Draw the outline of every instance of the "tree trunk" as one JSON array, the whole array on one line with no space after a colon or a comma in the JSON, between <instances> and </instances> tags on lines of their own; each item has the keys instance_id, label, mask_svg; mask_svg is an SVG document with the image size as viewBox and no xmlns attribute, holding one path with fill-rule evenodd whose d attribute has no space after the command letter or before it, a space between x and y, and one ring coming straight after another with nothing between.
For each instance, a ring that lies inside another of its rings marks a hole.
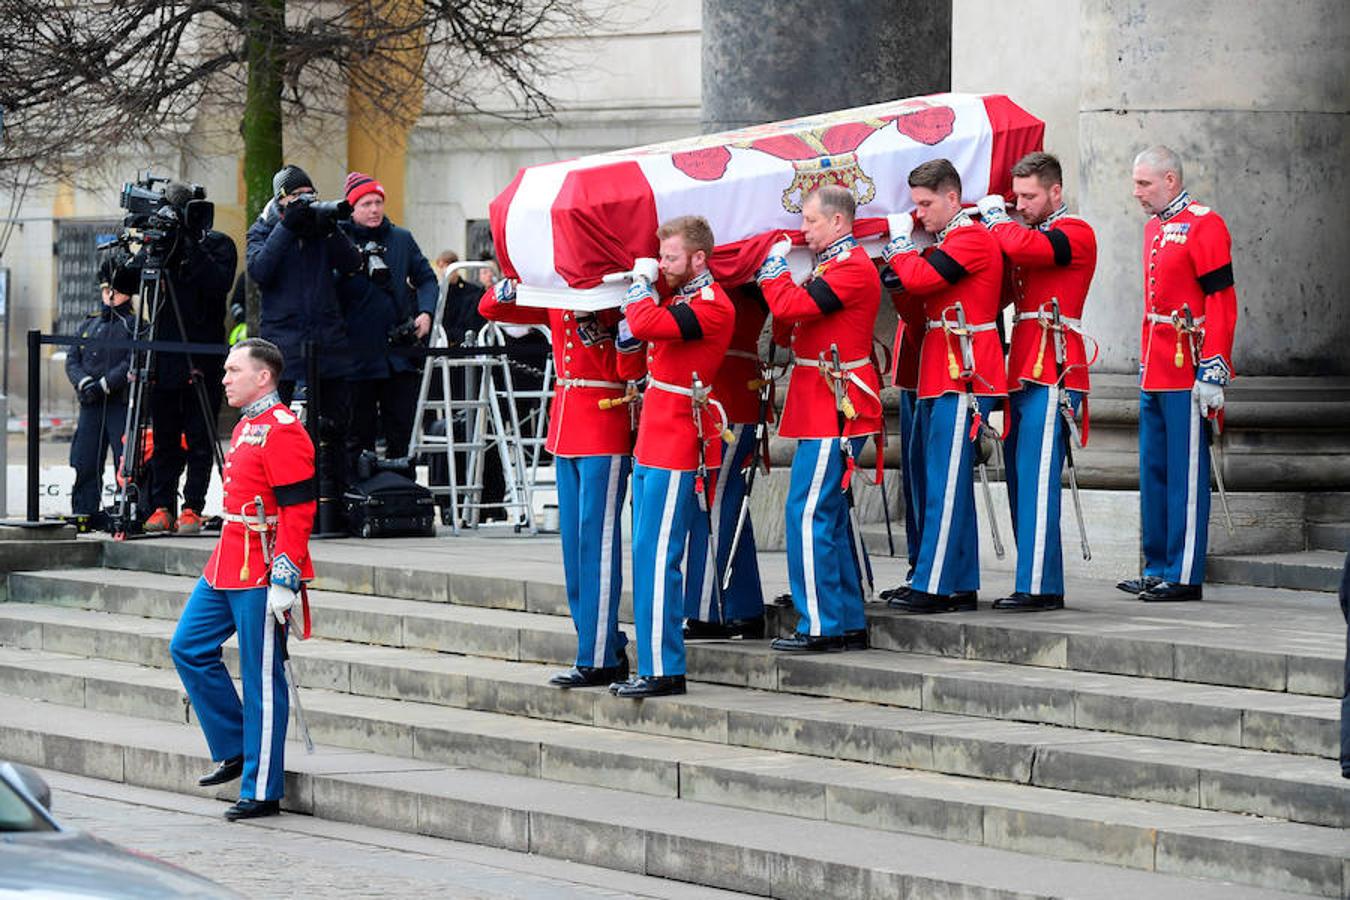
<instances>
[{"instance_id":1,"label":"tree trunk","mask_svg":"<svg viewBox=\"0 0 1350 900\"><path fill-rule=\"evenodd\" d=\"M241 129L244 145L244 178L246 189L245 222L250 225L273 195L272 177L283 165L283 135L281 105L284 43L285 0L250 0L246 5L249 21L247 31L248 84ZM250 336L259 334L257 288L250 283L248 294L248 329Z\"/></svg>"}]
</instances>

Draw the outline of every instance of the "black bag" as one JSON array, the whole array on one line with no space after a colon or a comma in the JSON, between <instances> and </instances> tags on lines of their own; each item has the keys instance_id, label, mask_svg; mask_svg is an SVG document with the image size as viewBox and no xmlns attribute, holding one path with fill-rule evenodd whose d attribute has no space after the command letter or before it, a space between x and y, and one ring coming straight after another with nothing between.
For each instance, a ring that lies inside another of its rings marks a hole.
<instances>
[{"instance_id":1,"label":"black bag","mask_svg":"<svg viewBox=\"0 0 1350 900\"><path fill-rule=\"evenodd\" d=\"M344 495L349 530L352 535L365 538L403 536L435 536L436 507L431 492L425 487L393 471L382 471L349 488Z\"/></svg>"}]
</instances>

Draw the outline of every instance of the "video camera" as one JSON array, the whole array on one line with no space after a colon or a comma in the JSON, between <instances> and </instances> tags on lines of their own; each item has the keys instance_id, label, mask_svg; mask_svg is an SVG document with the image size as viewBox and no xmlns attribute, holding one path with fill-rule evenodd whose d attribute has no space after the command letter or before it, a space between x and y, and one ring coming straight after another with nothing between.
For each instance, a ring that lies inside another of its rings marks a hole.
<instances>
[{"instance_id":1,"label":"video camera","mask_svg":"<svg viewBox=\"0 0 1350 900\"><path fill-rule=\"evenodd\" d=\"M185 196L167 197L164 189L172 179L147 174L134 182L123 183L119 204L126 212L123 221L123 231L114 239L99 245L99 251L121 246L133 255L144 255L146 259L165 263L178 245L180 236L195 240L213 227L214 219L214 205L205 199L206 191L201 185L186 185Z\"/></svg>"}]
</instances>

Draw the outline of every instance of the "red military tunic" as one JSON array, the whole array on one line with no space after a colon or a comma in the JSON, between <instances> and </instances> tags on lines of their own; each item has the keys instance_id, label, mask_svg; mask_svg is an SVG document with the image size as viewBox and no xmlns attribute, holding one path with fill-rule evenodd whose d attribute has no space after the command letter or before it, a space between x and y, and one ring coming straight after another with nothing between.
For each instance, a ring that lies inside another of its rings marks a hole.
<instances>
[{"instance_id":1,"label":"red military tunic","mask_svg":"<svg viewBox=\"0 0 1350 900\"><path fill-rule=\"evenodd\" d=\"M615 346L615 329L619 316L617 309L591 313L521 306L497 302L491 289L480 300L479 311L486 319L524 325L543 325L549 328L554 356L555 380L546 447L551 454L567 457L631 454L633 443L633 418L630 406L621 404L602 410L599 401L624 397L627 383L642 378L643 360L641 353L619 353Z\"/></svg>"},{"instance_id":2,"label":"red military tunic","mask_svg":"<svg viewBox=\"0 0 1350 900\"><path fill-rule=\"evenodd\" d=\"M1067 370L1062 385L1070 390L1089 391L1088 362L1080 325L1084 306L1098 256L1094 230L1084 220L1070 215L1063 205L1038 227L1031 229L1006 220L989 229L1012 266L1012 296L1016 311L1008 363L1009 390L1020 390L1024 381L1048 385L1060 383L1055 354L1055 334L1042 327L1050 324L1051 300L1057 297L1064 333ZM1039 376L1035 370L1038 359L1041 364Z\"/></svg>"},{"instance_id":3,"label":"red military tunic","mask_svg":"<svg viewBox=\"0 0 1350 900\"><path fill-rule=\"evenodd\" d=\"M893 385L905 390L917 391L919 378L919 368L921 349L926 328L924 312L920 304L903 302L903 291L890 292L890 298L899 316L893 350L894 369L892 381Z\"/></svg>"},{"instance_id":4,"label":"red military tunic","mask_svg":"<svg viewBox=\"0 0 1350 900\"><path fill-rule=\"evenodd\" d=\"M669 387L690 390L695 373L704 387L711 389L731 340L736 312L726 292L714 282L711 273L704 271L667 299L652 294L628 304L624 313L634 337L647 343L648 386L645 390L634 457L643 466L678 471L693 471L699 467L699 428L694 419L693 398ZM711 403L701 410L705 465L714 469L720 465L723 419Z\"/></svg>"},{"instance_id":5,"label":"red military tunic","mask_svg":"<svg viewBox=\"0 0 1350 900\"><path fill-rule=\"evenodd\" d=\"M880 302L881 284L876 268L851 235L845 235L825 249L805 286L798 286L787 271L760 283L775 324L775 339L791 348L795 361L778 430L780 437L802 439L827 439L839 436L833 380L823 376L817 367L821 354L830 363L832 345L837 345L841 365L848 369L845 388L858 416L845 424L846 436L865 436L881 431L880 377L871 358L873 331Z\"/></svg>"},{"instance_id":6,"label":"red military tunic","mask_svg":"<svg viewBox=\"0 0 1350 900\"><path fill-rule=\"evenodd\" d=\"M764 375L758 353L759 337L768 315L768 308L758 287L752 283L743 285L728 292L735 310L735 322L729 347L714 382L713 395L724 407L729 424L756 424L759 416L759 390L753 385Z\"/></svg>"},{"instance_id":7,"label":"red military tunic","mask_svg":"<svg viewBox=\"0 0 1350 900\"><path fill-rule=\"evenodd\" d=\"M960 340L934 324L945 320L955 323L955 312L947 310L960 301L968 324L978 329L971 335L975 374L970 387L980 396L1005 396L1006 380L1002 349L994 323L999 310L1003 271L1001 250L991 234L977 225L962 211L937 236L935 245L920 251L897 253L889 262L908 297L901 300L902 315L914 315L904 308L922 309L927 323L920 356L918 392L921 399L934 398L948 392L965 392L966 383L948 372L952 358L959 368L963 363Z\"/></svg>"},{"instance_id":8,"label":"red military tunic","mask_svg":"<svg viewBox=\"0 0 1350 900\"><path fill-rule=\"evenodd\" d=\"M267 532L273 558L284 556L298 567L302 580L312 580L314 573L308 547L316 507L314 487L314 449L306 429L275 394L245 408L243 416L233 431L224 467L223 506L226 519L220 537L203 573L211 587L222 590L266 587L269 573L260 532L243 524L237 517L253 520L257 513L256 499L261 498L264 516L276 523Z\"/></svg>"},{"instance_id":9,"label":"red military tunic","mask_svg":"<svg viewBox=\"0 0 1350 900\"><path fill-rule=\"evenodd\" d=\"M1189 390L1197 379L1223 386L1233 377L1232 350L1237 310L1231 255L1231 238L1222 218L1207 207L1192 202L1185 190L1147 224L1143 243L1144 315L1142 326L1141 385L1145 391ZM1178 334L1171 321L1173 313L1187 307L1203 332L1199 360L1194 359L1189 335Z\"/></svg>"}]
</instances>

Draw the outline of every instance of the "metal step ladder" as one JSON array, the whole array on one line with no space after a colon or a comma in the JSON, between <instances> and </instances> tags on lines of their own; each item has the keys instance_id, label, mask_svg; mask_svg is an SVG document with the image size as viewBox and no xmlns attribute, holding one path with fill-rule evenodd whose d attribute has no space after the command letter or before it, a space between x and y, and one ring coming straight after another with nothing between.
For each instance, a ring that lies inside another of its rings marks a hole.
<instances>
[{"instance_id":1,"label":"metal step ladder","mask_svg":"<svg viewBox=\"0 0 1350 900\"><path fill-rule=\"evenodd\" d=\"M442 520L456 534L482 525L484 510L501 510L516 532L536 533L518 406L509 363L504 356L486 354L463 357L428 357L421 378L409 454L431 458L438 454L445 460L446 484L429 486L432 493L442 504ZM451 276L455 271L489 265L483 262L467 261L450 265L441 289L429 343L433 350L450 347L443 323ZM488 502L483 497L485 461L494 452L500 461L505 490L501 500ZM440 397L431 399L432 385L439 383ZM452 386L463 383L463 393L457 399ZM495 326L489 326L482 331L485 338ZM492 339L499 346L504 343L504 337ZM438 433L437 422L442 423L443 433Z\"/></svg>"}]
</instances>

